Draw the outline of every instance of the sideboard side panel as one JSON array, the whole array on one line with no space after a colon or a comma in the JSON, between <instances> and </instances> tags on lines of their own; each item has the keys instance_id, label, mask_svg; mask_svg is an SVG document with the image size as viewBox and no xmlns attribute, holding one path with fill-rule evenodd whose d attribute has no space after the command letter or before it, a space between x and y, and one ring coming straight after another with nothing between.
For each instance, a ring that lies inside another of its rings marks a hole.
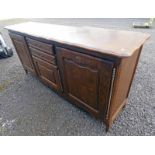
<instances>
[{"instance_id":1,"label":"sideboard side panel","mask_svg":"<svg viewBox=\"0 0 155 155\"><path fill-rule=\"evenodd\" d=\"M115 119L121 110L125 105L126 104L128 95L130 88L138 62L142 47L135 51L135 52L131 57L122 59L120 65L117 67L116 72L115 80L113 88L113 95L111 100L109 112L106 119L108 120L110 126Z\"/></svg>"},{"instance_id":2,"label":"sideboard side panel","mask_svg":"<svg viewBox=\"0 0 155 155\"><path fill-rule=\"evenodd\" d=\"M32 59L32 57L29 50L24 36L13 33L9 33L11 39L16 51L21 62L26 72L29 71L35 74L36 74L34 65Z\"/></svg>"}]
</instances>

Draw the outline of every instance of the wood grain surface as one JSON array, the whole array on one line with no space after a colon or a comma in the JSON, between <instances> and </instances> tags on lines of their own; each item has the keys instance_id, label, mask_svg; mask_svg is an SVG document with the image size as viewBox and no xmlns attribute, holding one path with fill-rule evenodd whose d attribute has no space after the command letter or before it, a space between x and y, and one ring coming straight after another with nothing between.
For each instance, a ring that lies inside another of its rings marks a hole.
<instances>
[{"instance_id":1,"label":"wood grain surface","mask_svg":"<svg viewBox=\"0 0 155 155\"><path fill-rule=\"evenodd\" d=\"M41 23L29 22L25 23L23 23L5 27L6 29L26 34L37 37L43 38L61 43L64 43L69 45L76 46L87 49L96 51L102 53L108 54L120 57L128 57L130 56L150 37L150 35L145 33L137 32L108 29L92 27L82 26L77 27L69 26L57 25Z\"/></svg>"}]
</instances>

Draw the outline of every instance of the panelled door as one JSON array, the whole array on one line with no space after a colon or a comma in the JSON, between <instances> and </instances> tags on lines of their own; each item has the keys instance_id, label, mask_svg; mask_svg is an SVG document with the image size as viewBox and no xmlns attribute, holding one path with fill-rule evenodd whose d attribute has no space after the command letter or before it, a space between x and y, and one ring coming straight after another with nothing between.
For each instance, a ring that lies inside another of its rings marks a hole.
<instances>
[{"instance_id":1,"label":"panelled door","mask_svg":"<svg viewBox=\"0 0 155 155\"><path fill-rule=\"evenodd\" d=\"M62 48L57 47L56 49L59 66L61 73L63 84L64 89L64 93L73 101L77 104L83 107L97 116L103 117L103 116L106 112L109 96L111 84L112 75L113 67L113 63L110 61L105 60L98 58L97 58L84 54Z\"/></svg>"},{"instance_id":2,"label":"panelled door","mask_svg":"<svg viewBox=\"0 0 155 155\"><path fill-rule=\"evenodd\" d=\"M13 43L15 47L16 51L23 66L25 70L27 70L31 72L35 73L35 71L31 56L29 51L24 37L23 36L12 33L10 33L10 36Z\"/></svg>"}]
</instances>

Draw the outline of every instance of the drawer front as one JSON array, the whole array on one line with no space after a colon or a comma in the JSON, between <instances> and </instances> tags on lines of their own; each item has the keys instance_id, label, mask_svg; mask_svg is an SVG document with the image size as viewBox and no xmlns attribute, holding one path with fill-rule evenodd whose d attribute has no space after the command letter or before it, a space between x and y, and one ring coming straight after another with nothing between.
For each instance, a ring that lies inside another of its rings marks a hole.
<instances>
[{"instance_id":1,"label":"drawer front","mask_svg":"<svg viewBox=\"0 0 155 155\"><path fill-rule=\"evenodd\" d=\"M47 53L54 55L53 46L54 45L49 44L34 40L34 39L27 38L27 41L30 47L33 47L41 50Z\"/></svg>"},{"instance_id":2,"label":"drawer front","mask_svg":"<svg viewBox=\"0 0 155 155\"><path fill-rule=\"evenodd\" d=\"M29 48L31 52L32 55L37 57L48 62L48 63L52 63L52 64L56 65L56 63L55 56L54 56L50 54L48 54L40 50L34 48L30 46Z\"/></svg>"},{"instance_id":3,"label":"drawer front","mask_svg":"<svg viewBox=\"0 0 155 155\"><path fill-rule=\"evenodd\" d=\"M52 88L56 89L58 91L62 91L62 89L61 85L59 72L57 67L42 60L34 56L33 57L34 62L37 72L38 75L41 80L41 81Z\"/></svg>"}]
</instances>

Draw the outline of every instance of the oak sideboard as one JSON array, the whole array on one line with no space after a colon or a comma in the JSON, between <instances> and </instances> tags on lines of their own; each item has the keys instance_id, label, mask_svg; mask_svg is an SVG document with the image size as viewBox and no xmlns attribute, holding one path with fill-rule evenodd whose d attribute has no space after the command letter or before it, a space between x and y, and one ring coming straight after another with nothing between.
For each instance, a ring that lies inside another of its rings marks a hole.
<instances>
[{"instance_id":1,"label":"oak sideboard","mask_svg":"<svg viewBox=\"0 0 155 155\"><path fill-rule=\"evenodd\" d=\"M8 31L20 60L26 73L30 72L36 76L46 85L63 97L74 104L84 109L97 118L102 120L106 125L107 131L112 124L112 123L126 104L133 78L142 48L145 42L151 35L138 32L116 30L92 27L84 26L75 27L71 26L55 25L42 23L28 22L5 27Z\"/></svg>"}]
</instances>

